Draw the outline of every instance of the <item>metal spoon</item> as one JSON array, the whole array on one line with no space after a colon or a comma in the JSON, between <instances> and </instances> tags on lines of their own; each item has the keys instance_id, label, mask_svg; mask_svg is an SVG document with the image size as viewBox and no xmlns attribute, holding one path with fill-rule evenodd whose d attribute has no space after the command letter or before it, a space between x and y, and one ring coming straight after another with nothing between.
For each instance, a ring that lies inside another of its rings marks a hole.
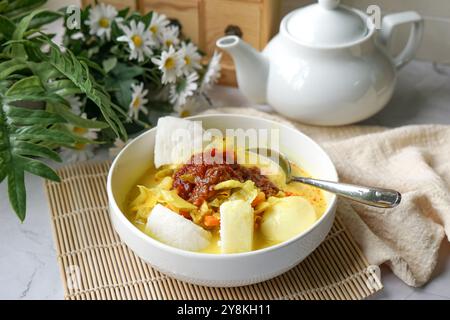
<instances>
[{"instance_id":1,"label":"metal spoon","mask_svg":"<svg viewBox=\"0 0 450 320\"><path fill-rule=\"evenodd\" d=\"M313 186L352 200L361 203L372 206L384 208L392 208L397 206L401 201L401 194L394 190L381 188L360 186L316 179L296 176L292 176L291 165L288 159L281 153L271 149L265 148L257 148L255 149L249 149L249 151L277 160L279 165L286 175L286 182L287 184L293 181Z\"/></svg>"}]
</instances>

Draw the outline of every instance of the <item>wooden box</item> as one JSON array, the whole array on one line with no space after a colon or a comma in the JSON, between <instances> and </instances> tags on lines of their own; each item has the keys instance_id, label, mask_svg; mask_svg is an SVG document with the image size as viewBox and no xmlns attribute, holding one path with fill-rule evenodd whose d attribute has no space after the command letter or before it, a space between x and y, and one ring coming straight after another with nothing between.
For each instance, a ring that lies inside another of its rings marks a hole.
<instances>
[{"instance_id":1,"label":"wooden box","mask_svg":"<svg viewBox=\"0 0 450 320\"><path fill-rule=\"evenodd\" d=\"M131 10L137 10L137 1L135 0L110 0L102 1L104 0L99 0L98 3L105 3L110 4L117 8L118 10L122 9L126 7L130 7ZM84 7L90 4L95 6L95 0L83 0L81 1L83 6Z\"/></svg>"},{"instance_id":2,"label":"wooden box","mask_svg":"<svg viewBox=\"0 0 450 320\"><path fill-rule=\"evenodd\" d=\"M247 42L258 50L263 49L272 36L278 32L280 14L281 0L135 0L109 0L100 2L110 3L119 7L130 6L143 13L153 10L166 15L170 18L178 20L181 24L183 34L195 43L210 57L216 49L215 42L225 34L235 34L240 36ZM219 83L226 85L236 85L236 78L233 61L229 55L224 51L222 61L222 74ZM94 0L83 0L84 6Z\"/></svg>"}]
</instances>

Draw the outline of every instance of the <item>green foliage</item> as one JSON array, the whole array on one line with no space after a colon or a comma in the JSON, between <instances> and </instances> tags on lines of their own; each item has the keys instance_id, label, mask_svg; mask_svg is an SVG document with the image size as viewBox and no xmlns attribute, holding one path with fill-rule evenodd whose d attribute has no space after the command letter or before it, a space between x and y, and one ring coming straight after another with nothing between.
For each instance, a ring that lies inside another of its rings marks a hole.
<instances>
[{"instance_id":1,"label":"green foliage","mask_svg":"<svg viewBox=\"0 0 450 320\"><path fill-rule=\"evenodd\" d=\"M77 59L69 49L66 53L62 53L56 44L49 41L50 49L48 54L42 54L42 60L48 62L56 69L67 78L76 86L80 89L83 94L97 105L105 119L116 134L125 140L127 135L122 123L113 109L111 99L107 91L94 80L90 74L88 66L84 62Z\"/></svg>"},{"instance_id":2,"label":"green foliage","mask_svg":"<svg viewBox=\"0 0 450 320\"><path fill-rule=\"evenodd\" d=\"M55 35L42 32L41 27L64 16L64 10L55 12L39 8L46 0L0 0L0 182L7 182L10 202L20 220L24 220L26 212L26 195L24 177L26 172L58 182L58 175L49 167L48 162L61 160L57 152L61 147L82 150L88 144L112 144L116 138L127 139L127 135L136 133L154 124L158 117L172 113L177 106L178 113L188 97L194 101L207 100L204 91L191 89L180 100L181 89L174 92L174 88L187 88L188 73L197 72L195 87L199 88L208 66L201 62L198 49L190 44L191 56L197 61L194 69L187 67L168 83L162 83L163 72L153 58L160 58L169 46L164 36L171 36L172 26L166 27L169 21L165 21L157 34L150 35L149 25L155 13L151 12L144 15L125 9L117 11L117 16L109 21L110 37L97 36L85 22L89 19L90 6L82 10L80 29L66 30L63 39L64 51L50 39ZM132 21L145 26L143 38L152 41L141 60L130 54L130 44L117 39L126 35L124 27L130 27ZM187 54L186 47L189 41L181 35L176 39L170 39L181 61L194 61L183 54ZM139 112L128 117L133 94L137 102L149 101L145 105L137 104Z\"/></svg>"},{"instance_id":3,"label":"green foliage","mask_svg":"<svg viewBox=\"0 0 450 320\"><path fill-rule=\"evenodd\" d=\"M51 161L62 162L56 150L61 147L72 148L80 144L98 143L68 130L69 126L87 128L110 129L118 136L126 140L126 132L108 92L93 78L92 73L104 70L90 60L87 64L83 59L77 58L69 49L64 53L50 40L50 36L39 32L40 27L62 16L61 13L35 9L46 2L42 0L26 0L8 1L2 0L0 6L0 182L7 181L9 198L12 207L21 221L25 220L26 206L25 172L58 182L60 178L47 163ZM82 117L72 111L66 97L71 95L78 95L92 102L100 113L98 120ZM47 51L40 50L43 44L49 46Z\"/></svg>"}]
</instances>

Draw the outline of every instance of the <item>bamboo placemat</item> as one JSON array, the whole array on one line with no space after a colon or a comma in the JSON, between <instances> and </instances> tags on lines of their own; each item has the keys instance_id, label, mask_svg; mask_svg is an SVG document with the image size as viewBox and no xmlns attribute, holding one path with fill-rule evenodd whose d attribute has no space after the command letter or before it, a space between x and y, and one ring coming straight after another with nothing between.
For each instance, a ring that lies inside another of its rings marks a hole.
<instances>
[{"instance_id":1,"label":"bamboo placemat","mask_svg":"<svg viewBox=\"0 0 450 320\"><path fill-rule=\"evenodd\" d=\"M370 266L341 222L337 219L325 241L306 259L292 270L271 280L259 284L242 287L228 288L216 288L197 286L178 281L162 274L140 259L122 242L112 228L108 212L106 188L106 179L110 162L78 164L60 169L59 173L62 179L61 183L45 182L51 214L59 265L64 287L65 299L362 299L383 288L375 272L375 268Z\"/></svg>"}]
</instances>

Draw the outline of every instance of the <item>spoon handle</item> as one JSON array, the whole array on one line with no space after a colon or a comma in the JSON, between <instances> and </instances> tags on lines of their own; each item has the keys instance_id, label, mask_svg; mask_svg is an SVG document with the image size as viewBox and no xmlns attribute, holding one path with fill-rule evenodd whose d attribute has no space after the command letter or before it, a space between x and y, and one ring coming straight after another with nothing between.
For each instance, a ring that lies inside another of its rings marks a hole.
<instances>
[{"instance_id":1,"label":"spoon handle","mask_svg":"<svg viewBox=\"0 0 450 320\"><path fill-rule=\"evenodd\" d=\"M301 177L292 177L292 181L300 182L306 184L319 188L349 199L368 205L384 208L392 208L398 205L401 200L401 194L395 190L371 187L367 187L348 184Z\"/></svg>"}]
</instances>

